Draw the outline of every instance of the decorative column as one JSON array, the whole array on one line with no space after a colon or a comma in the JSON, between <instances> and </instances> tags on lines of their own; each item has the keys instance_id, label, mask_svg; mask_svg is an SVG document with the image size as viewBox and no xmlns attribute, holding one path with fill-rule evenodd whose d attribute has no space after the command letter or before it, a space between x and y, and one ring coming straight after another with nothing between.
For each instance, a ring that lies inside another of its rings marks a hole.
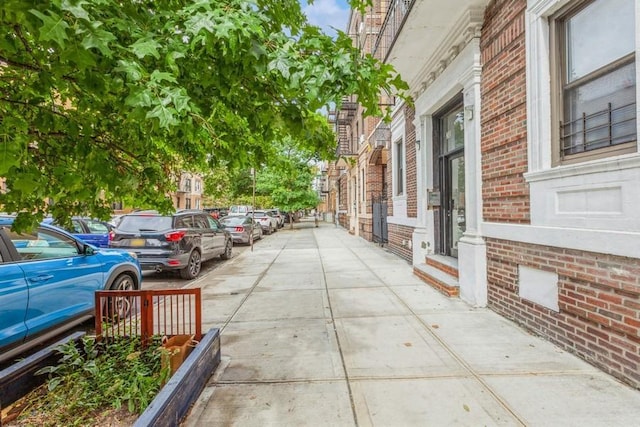
<instances>
[{"instance_id":1,"label":"decorative column","mask_svg":"<svg viewBox=\"0 0 640 427\"><path fill-rule=\"evenodd\" d=\"M481 110L481 90L480 86L481 76L479 37L474 39L469 43L473 45L474 55L473 65L465 85L463 94L464 98L465 131L465 215L466 229L458 245L460 298L474 306L486 306L487 302L486 255L486 245L481 233L482 213L482 171L480 114Z\"/></svg>"}]
</instances>

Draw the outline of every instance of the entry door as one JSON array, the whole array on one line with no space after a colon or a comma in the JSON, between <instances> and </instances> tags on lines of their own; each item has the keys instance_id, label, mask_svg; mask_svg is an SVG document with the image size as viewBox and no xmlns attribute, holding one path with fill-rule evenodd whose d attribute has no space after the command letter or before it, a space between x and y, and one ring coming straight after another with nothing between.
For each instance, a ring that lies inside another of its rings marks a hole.
<instances>
[{"instance_id":1,"label":"entry door","mask_svg":"<svg viewBox=\"0 0 640 427\"><path fill-rule=\"evenodd\" d=\"M465 229L465 208L464 165L464 157L463 152L459 152L450 156L446 156L445 171L445 199L443 202L445 216L444 220L445 238L443 240L445 244L445 253L450 256L454 257L458 257L458 243Z\"/></svg>"},{"instance_id":2,"label":"entry door","mask_svg":"<svg viewBox=\"0 0 640 427\"><path fill-rule=\"evenodd\" d=\"M464 156L464 114L462 104L457 106L440 116L439 130L440 128L439 143L440 153L438 165L440 170L441 198L440 221L440 246L442 254L454 257L458 257L458 242L462 236L466 226L465 215L465 179Z\"/></svg>"}]
</instances>

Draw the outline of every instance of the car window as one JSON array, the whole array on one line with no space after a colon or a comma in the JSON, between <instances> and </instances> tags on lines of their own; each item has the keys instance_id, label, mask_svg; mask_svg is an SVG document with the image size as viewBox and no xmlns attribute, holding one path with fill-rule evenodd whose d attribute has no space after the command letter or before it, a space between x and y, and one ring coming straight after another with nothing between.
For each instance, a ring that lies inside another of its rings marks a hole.
<instances>
[{"instance_id":1,"label":"car window","mask_svg":"<svg viewBox=\"0 0 640 427\"><path fill-rule=\"evenodd\" d=\"M85 222L91 234L105 234L109 232L109 229L106 225L99 221L91 220L86 220Z\"/></svg>"},{"instance_id":2,"label":"car window","mask_svg":"<svg viewBox=\"0 0 640 427\"><path fill-rule=\"evenodd\" d=\"M219 224L216 220L210 217L206 218L208 219L210 226L210 228L214 230L218 230L220 228L218 224Z\"/></svg>"},{"instance_id":3,"label":"car window","mask_svg":"<svg viewBox=\"0 0 640 427\"><path fill-rule=\"evenodd\" d=\"M75 240L63 235L44 229L40 229L32 233L21 234L11 231L7 231L10 238L23 260L58 258L78 255L79 251Z\"/></svg>"},{"instance_id":4,"label":"car window","mask_svg":"<svg viewBox=\"0 0 640 427\"><path fill-rule=\"evenodd\" d=\"M224 225L231 225L233 226L241 224L246 221L247 217L233 216L231 217L226 217L220 220L220 223Z\"/></svg>"},{"instance_id":5,"label":"car window","mask_svg":"<svg viewBox=\"0 0 640 427\"><path fill-rule=\"evenodd\" d=\"M122 217L122 218L118 226L119 231L128 232L161 231L171 229L172 225L172 217L166 216L148 215L131 215Z\"/></svg>"},{"instance_id":6,"label":"car window","mask_svg":"<svg viewBox=\"0 0 640 427\"><path fill-rule=\"evenodd\" d=\"M203 216L198 215L194 217L195 223L195 228L202 229L207 229L212 228L207 220L204 216Z\"/></svg>"},{"instance_id":7,"label":"car window","mask_svg":"<svg viewBox=\"0 0 640 427\"><path fill-rule=\"evenodd\" d=\"M181 216L176 219L176 228L194 228L195 226L194 227L193 217L190 215L184 215L186 216Z\"/></svg>"},{"instance_id":8,"label":"car window","mask_svg":"<svg viewBox=\"0 0 640 427\"><path fill-rule=\"evenodd\" d=\"M73 233L81 234L84 233L84 229L80 221L75 219L73 220L72 221L72 229L67 231L71 231Z\"/></svg>"}]
</instances>

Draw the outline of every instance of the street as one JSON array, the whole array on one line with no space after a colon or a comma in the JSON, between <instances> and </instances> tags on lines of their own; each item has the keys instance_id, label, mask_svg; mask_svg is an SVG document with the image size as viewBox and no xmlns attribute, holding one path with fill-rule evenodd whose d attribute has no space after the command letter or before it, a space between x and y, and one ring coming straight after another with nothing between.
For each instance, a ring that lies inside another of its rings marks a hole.
<instances>
[{"instance_id":1,"label":"street","mask_svg":"<svg viewBox=\"0 0 640 427\"><path fill-rule=\"evenodd\" d=\"M232 259L226 261L218 258L209 261L203 262L201 272L197 278L190 280L181 279L178 272L163 272L157 273L153 271L143 271L143 278L142 289L178 289L186 287L191 287L196 283L204 279L211 274L217 269L236 258L242 253L247 250L251 250L250 245L242 245L238 244L233 247ZM254 243L254 248L262 244L264 240L260 240Z\"/></svg>"}]
</instances>

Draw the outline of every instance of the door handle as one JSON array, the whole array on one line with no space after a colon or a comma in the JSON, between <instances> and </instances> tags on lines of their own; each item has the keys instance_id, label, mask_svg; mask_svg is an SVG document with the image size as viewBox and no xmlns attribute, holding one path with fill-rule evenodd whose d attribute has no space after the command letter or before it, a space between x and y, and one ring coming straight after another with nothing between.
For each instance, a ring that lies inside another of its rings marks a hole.
<instances>
[{"instance_id":1,"label":"door handle","mask_svg":"<svg viewBox=\"0 0 640 427\"><path fill-rule=\"evenodd\" d=\"M28 280L31 282L35 283L47 281L53 278L53 275L37 275L39 276L30 277Z\"/></svg>"}]
</instances>

